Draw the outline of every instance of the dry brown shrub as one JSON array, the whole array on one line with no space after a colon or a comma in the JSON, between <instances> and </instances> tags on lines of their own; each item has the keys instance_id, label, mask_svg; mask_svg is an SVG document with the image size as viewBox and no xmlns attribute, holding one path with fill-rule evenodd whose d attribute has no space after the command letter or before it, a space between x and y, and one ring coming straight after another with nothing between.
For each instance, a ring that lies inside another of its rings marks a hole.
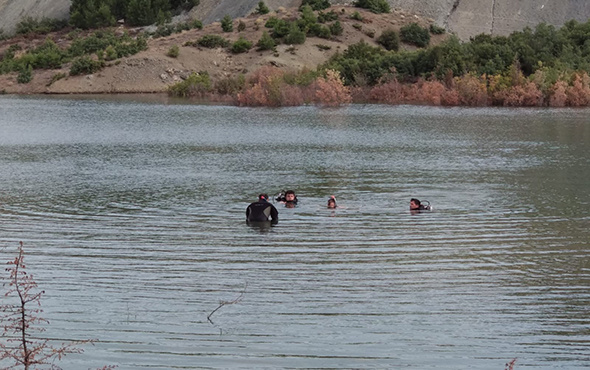
<instances>
[{"instance_id":1,"label":"dry brown shrub","mask_svg":"<svg viewBox=\"0 0 590 370\"><path fill-rule=\"evenodd\" d=\"M447 89L442 97L441 103L445 106L456 106L460 105L460 101L461 101L458 91L455 89Z\"/></svg>"},{"instance_id":2,"label":"dry brown shrub","mask_svg":"<svg viewBox=\"0 0 590 370\"><path fill-rule=\"evenodd\" d=\"M566 90L567 98L567 105L572 106L588 106L590 102L590 92L589 81L588 75L584 71L584 73L575 75L571 86Z\"/></svg>"},{"instance_id":3,"label":"dry brown shrub","mask_svg":"<svg viewBox=\"0 0 590 370\"><path fill-rule=\"evenodd\" d=\"M280 106L284 104L282 90L286 85L283 80L284 72L278 68L270 66L264 66L254 72L248 79L248 85L243 92L237 94L237 104L241 106Z\"/></svg>"},{"instance_id":4,"label":"dry brown shrub","mask_svg":"<svg viewBox=\"0 0 590 370\"><path fill-rule=\"evenodd\" d=\"M566 92L568 88L566 81L558 80L553 86L550 90L549 106L554 107L565 107L567 102L567 96Z\"/></svg>"},{"instance_id":5,"label":"dry brown shrub","mask_svg":"<svg viewBox=\"0 0 590 370\"><path fill-rule=\"evenodd\" d=\"M534 82L529 81L517 86L513 86L507 90L499 91L498 94L503 94L503 106L543 106L543 94Z\"/></svg>"},{"instance_id":6,"label":"dry brown shrub","mask_svg":"<svg viewBox=\"0 0 590 370\"><path fill-rule=\"evenodd\" d=\"M261 83L256 83L256 84L245 89L242 93L238 93L236 99L238 106L268 106L268 98L266 92Z\"/></svg>"},{"instance_id":7,"label":"dry brown shrub","mask_svg":"<svg viewBox=\"0 0 590 370\"><path fill-rule=\"evenodd\" d=\"M334 107L351 103L352 99L349 88L345 86L339 72L334 70L326 70L326 78L320 77L316 80L315 100L319 105Z\"/></svg>"},{"instance_id":8,"label":"dry brown shrub","mask_svg":"<svg viewBox=\"0 0 590 370\"><path fill-rule=\"evenodd\" d=\"M456 89L462 105L473 106L484 106L488 105L488 97L485 76L479 77L470 74L455 78L456 84Z\"/></svg>"},{"instance_id":9,"label":"dry brown shrub","mask_svg":"<svg viewBox=\"0 0 590 370\"><path fill-rule=\"evenodd\" d=\"M418 92L421 99L423 103L439 106L442 104L442 98L446 91L446 89L443 84L438 81L421 81L418 85Z\"/></svg>"},{"instance_id":10,"label":"dry brown shrub","mask_svg":"<svg viewBox=\"0 0 590 370\"><path fill-rule=\"evenodd\" d=\"M280 90L281 96L281 106L300 106L305 104L304 93L300 86L287 85L283 85Z\"/></svg>"},{"instance_id":11,"label":"dry brown shrub","mask_svg":"<svg viewBox=\"0 0 590 370\"><path fill-rule=\"evenodd\" d=\"M366 86L353 86L355 87L350 87L350 91L353 103L364 104L372 102L371 97L371 88L370 88Z\"/></svg>"},{"instance_id":12,"label":"dry brown shrub","mask_svg":"<svg viewBox=\"0 0 590 370\"><path fill-rule=\"evenodd\" d=\"M402 84L394 78L393 80L374 86L370 91L370 99L378 103L389 104L402 104L404 95Z\"/></svg>"}]
</instances>

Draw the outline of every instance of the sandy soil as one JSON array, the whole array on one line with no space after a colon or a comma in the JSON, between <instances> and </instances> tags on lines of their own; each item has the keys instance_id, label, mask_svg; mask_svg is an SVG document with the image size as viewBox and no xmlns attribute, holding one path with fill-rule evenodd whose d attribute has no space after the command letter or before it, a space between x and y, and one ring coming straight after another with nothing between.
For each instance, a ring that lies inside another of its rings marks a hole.
<instances>
[{"instance_id":1,"label":"sandy soil","mask_svg":"<svg viewBox=\"0 0 590 370\"><path fill-rule=\"evenodd\" d=\"M332 40L308 37L304 45L278 45L276 53L269 51L259 52L254 49L242 54L233 54L224 49L209 49L183 45L188 41L194 41L207 34L219 34L233 42L242 36L255 44L261 37L266 20L271 16L294 19L298 17L297 9L281 9L263 16L254 15L234 20L234 33L223 33L219 23L212 23L199 30L186 31L163 38L149 40L147 50L130 57L111 62L107 67L95 74L83 76L69 76L48 85L53 76L59 73L68 74L69 65L65 65L59 70L35 70L32 82L25 84L16 83L17 74L0 75L0 91L11 94L37 94L42 93L59 94L114 93L145 93L164 92L171 85L181 80L193 72L208 71L213 81L242 73L248 74L265 65L274 65L286 70L296 71L305 68L314 69L335 53L344 51L349 45L363 40L376 46L375 40L383 30L390 28L398 30L401 26L414 22L427 26L434 20L400 12L394 12L387 14L374 14L357 8L345 6L335 6L331 9L341 14L340 21L344 30L343 34ZM24 48L43 42L44 36L37 39L18 39L0 44L0 54L8 47L9 43L19 42ZM172 45L178 45L180 49L179 58L172 58L165 55ZM58 44L65 45L64 34L50 35ZM350 19L350 15L357 11L362 14L363 22ZM240 19L246 24L246 29L238 34L237 25ZM433 43L439 42L446 36L433 36ZM354 28L353 24L360 24L362 29ZM318 45L327 46L330 49L319 48ZM370 37L370 32L376 36Z\"/></svg>"}]
</instances>

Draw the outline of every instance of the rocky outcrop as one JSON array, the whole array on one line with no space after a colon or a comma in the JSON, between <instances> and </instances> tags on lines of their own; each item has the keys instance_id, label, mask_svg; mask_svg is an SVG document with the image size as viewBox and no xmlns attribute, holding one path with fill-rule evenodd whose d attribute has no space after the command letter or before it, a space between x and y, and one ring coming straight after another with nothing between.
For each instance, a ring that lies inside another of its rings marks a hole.
<instances>
[{"instance_id":1,"label":"rocky outcrop","mask_svg":"<svg viewBox=\"0 0 590 370\"><path fill-rule=\"evenodd\" d=\"M506 35L516 30L520 30L527 26L532 27L542 22L559 27L569 20L574 19L585 23L590 17L590 2L583 0L563 0L559 1L549 0L443 0L433 1L409 0L390 0L393 9L407 11L433 18L437 24L445 27L448 31L456 34L462 39L466 39L477 34L484 33L496 35Z\"/></svg>"},{"instance_id":2,"label":"rocky outcrop","mask_svg":"<svg viewBox=\"0 0 590 370\"><path fill-rule=\"evenodd\" d=\"M437 24L456 34L463 40L477 34L486 33L497 35L504 35L527 26L533 27L537 24L543 22L561 27L566 21L573 19L584 22L590 18L590 1L584 0L435 0L428 1L417 0L388 0L393 10L417 14L434 19ZM13 32L17 23L26 16L37 18L45 17L63 19L68 17L70 0L0 0L0 28L7 33ZM241 17L250 14L256 7L260 0L201 0L200 5L193 10L192 15L207 24L221 20L226 14L234 18ZM272 9L296 7L302 0L265 0L266 5ZM350 4L353 0L332 0L334 4Z\"/></svg>"},{"instance_id":3,"label":"rocky outcrop","mask_svg":"<svg viewBox=\"0 0 590 370\"><path fill-rule=\"evenodd\" d=\"M28 17L39 19L45 17L55 19L67 19L69 15L69 8L72 0L0 0L0 29L6 34L11 34L15 31L16 26L23 18Z\"/></svg>"}]
</instances>

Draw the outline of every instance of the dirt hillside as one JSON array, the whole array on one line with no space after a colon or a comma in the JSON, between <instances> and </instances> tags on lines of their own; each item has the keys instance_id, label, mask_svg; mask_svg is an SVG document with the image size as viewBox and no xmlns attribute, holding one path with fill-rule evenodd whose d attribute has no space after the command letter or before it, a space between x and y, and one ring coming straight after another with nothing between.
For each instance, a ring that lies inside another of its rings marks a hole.
<instances>
[{"instance_id":1,"label":"dirt hillside","mask_svg":"<svg viewBox=\"0 0 590 370\"><path fill-rule=\"evenodd\" d=\"M293 19L299 16L297 8L281 9L263 16L254 15L234 20L234 32L223 33L219 22L215 22L205 26L202 30L190 30L164 38L150 39L147 50L133 56L113 62L96 74L84 76L69 76L48 85L54 75L69 72L69 65L64 65L61 70L35 70L32 82L25 84L16 83L17 74L0 75L0 89L6 93L29 94L44 93L59 94L82 93L141 93L164 92L170 86L194 72L207 71L213 81L243 73L247 75L264 65L273 65L286 70L295 71L305 68L314 69L335 53L345 51L348 46L361 40L376 45L375 40L383 30L390 28L398 30L401 26L415 22L427 27L433 20L398 11L387 14L376 14L348 6L333 6L330 10L338 11L344 31L342 35L332 40L308 37L304 45L278 45L276 52L268 51L259 52L254 49L242 54L232 54L226 49L209 49L183 45L188 41L194 41L207 34L219 34L234 42L241 36L256 44L265 29L264 24L270 16ZM172 58L165 55L172 45L180 46L179 58ZM350 15L357 11L362 14L363 22L351 19ZM247 25L243 32L236 32L239 19ZM64 44L63 35L52 35L58 44ZM45 37L35 40L23 40L29 45L43 41ZM433 37L432 43L438 43L445 35Z\"/></svg>"}]
</instances>

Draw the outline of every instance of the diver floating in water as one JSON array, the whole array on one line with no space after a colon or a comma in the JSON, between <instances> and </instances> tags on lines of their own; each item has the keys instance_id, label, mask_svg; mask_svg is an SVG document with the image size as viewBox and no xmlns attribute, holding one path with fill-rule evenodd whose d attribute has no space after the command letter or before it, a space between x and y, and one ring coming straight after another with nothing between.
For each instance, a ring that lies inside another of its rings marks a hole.
<instances>
[{"instance_id":1,"label":"diver floating in water","mask_svg":"<svg viewBox=\"0 0 590 370\"><path fill-rule=\"evenodd\" d=\"M297 205L298 201L297 196L296 196L294 191L292 190L288 190L286 191L282 192L274 199L278 202L285 204L286 209L287 208L293 208Z\"/></svg>"},{"instance_id":2,"label":"diver floating in water","mask_svg":"<svg viewBox=\"0 0 590 370\"><path fill-rule=\"evenodd\" d=\"M422 202L416 198L412 198L410 201L410 211L415 212L425 211L429 211L432 210L432 206L431 206L429 201L426 200ZM428 204L423 204L423 203L427 203Z\"/></svg>"}]
</instances>

